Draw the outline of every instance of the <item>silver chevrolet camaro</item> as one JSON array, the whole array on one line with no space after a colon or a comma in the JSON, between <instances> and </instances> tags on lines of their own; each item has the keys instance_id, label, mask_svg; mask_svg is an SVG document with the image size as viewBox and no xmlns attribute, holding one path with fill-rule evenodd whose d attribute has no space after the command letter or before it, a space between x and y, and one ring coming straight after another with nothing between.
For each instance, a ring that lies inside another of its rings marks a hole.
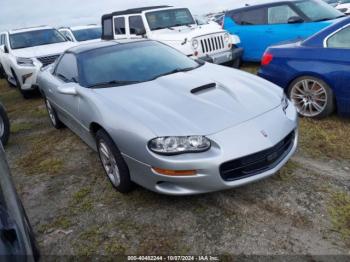
<instances>
[{"instance_id":1,"label":"silver chevrolet camaro","mask_svg":"<svg viewBox=\"0 0 350 262\"><path fill-rule=\"evenodd\" d=\"M51 122L57 128L67 126L98 152L105 171L113 186L119 191L125 193L131 190L133 182L155 192L171 195L188 195L210 192L232 188L265 178L274 174L287 162L296 150L298 137L298 120L295 108L285 96L282 89L256 76L230 68L194 60L163 44L154 41L140 40L98 42L75 47L65 52L54 65L42 69L38 79L40 89L44 97Z\"/></svg>"}]
</instances>

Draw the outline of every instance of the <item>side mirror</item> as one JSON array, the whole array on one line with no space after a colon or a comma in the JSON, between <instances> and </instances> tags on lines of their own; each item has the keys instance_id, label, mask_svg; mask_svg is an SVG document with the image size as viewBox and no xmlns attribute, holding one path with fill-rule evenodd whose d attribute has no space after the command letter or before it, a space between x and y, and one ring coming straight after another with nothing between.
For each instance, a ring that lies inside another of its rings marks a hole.
<instances>
[{"instance_id":1,"label":"side mirror","mask_svg":"<svg viewBox=\"0 0 350 262\"><path fill-rule=\"evenodd\" d=\"M302 23L305 21L300 17L298 16L293 16L289 18L288 21L289 24Z\"/></svg>"},{"instance_id":2,"label":"side mirror","mask_svg":"<svg viewBox=\"0 0 350 262\"><path fill-rule=\"evenodd\" d=\"M62 85L57 88L58 93L66 95L70 95L75 96L78 94L76 87L77 85L74 83L67 83Z\"/></svg>"},{"instance_id":3,"label":"side mirror","mask_svg":"<svg viewBox=\"0 0 350 262\"><path fill-rule=\"evenodd\" d=\"M5 54L6 53L9 53L9 50L7 46L5 44L4 49Z\"/></svg>"},{"instance_id":4,"label":"side mirror","mask_svg":"<svg viewBox=\"0 0 350 262\"><path fill-rule=\"evenodd\" d=\"M138 36L142 36L146 34L146 30L143 28L136 28L135 30L135 34Z\"/></svg>"}]
</instances>

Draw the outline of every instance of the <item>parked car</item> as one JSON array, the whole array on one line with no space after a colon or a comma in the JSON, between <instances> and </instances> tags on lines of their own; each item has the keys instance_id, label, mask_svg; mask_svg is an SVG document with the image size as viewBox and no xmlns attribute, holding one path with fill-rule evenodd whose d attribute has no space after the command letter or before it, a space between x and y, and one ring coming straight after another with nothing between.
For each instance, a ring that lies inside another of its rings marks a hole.
<instances>
[{"instance_id":1,"label":"parked car","mask_svg":"<svg viewBox=\"0 0 350 262\"><path fill-rule=\"evenodd\" d=\"M322 118L326 117L332 113L336 108L341 115L350 115L350 91L349 87L350 79L350 17L325 29L306 40L277 46L270 47L266 52L262 61L262 66L259 72L260 76L282 87L296 106L300 114L305 117Z\"/></svg>"},{"instance_id":2,"label":"parked car","mask_svg":"<svg viewBox=\"0 0 350 262\"><path fill-rule=\"evenodd\" d=\"M92 42L101 41L102 31L102 30L101 26L95 25L86 25L84 26L64 27L58 29L61 34L63 34L66 39L72 42Z\"/></svg>"},{"instance_id":3,"label":"parked car","mask_svg":"<svg viewBox=\"0 0 350 262\"><path fill-rule=\"evenodd\" d=\"M350 0L341 0L340 2L339 0L337 7L336 5L336 9L337 9L342 12L346 14L346 15L350 15Z\"/></svg>"},{"instance_id":4,"label":"parked car","mask_svg":"<svg viewBox=\"0 0 350 262\"><path fill-rule=\"evenodd\" d=\"M6 145L8 141L10 133L10 123L5 109L3 105L0 102L0 140L3 145Z\"/></svg>"},{"instance_id":5,"label":"parked car","mask_svg":"<svg viewBox=\"0 0 350 262\"><path fill-rule=\"evenodd\" d=\"M1 234L0 241L0 251L1 261L7 262L28 261L28 262L35 261L39 261L40 256L32 229L25 211L15 189L7 162L4 150L2 145L0 142L0 219L0 230Z\"/></svg>"},{"instance_id":6,"label":"parked car","mask_svg":"<svg viewBox=\"0 0 350 262\"><path fill-rule=\"evenodd\" d=\"M286 163L295 151L297 146L298 130L297 112L280 88L256 76L226 67L191 59L174 49L157 41L141 40L120 40L84 45L70 49L58 60L57 64L44 69L39 76L39 85L46 102L48 112L53 126L59 129L64 124L79 135L85 142L98 152L105 171L113 186L121 192L128 192L134 182L150 190L160 193L172 195L184 195L204 193L236 187L273 175Z\"/></svg>"},{"instance_id":7,"label":"parked car","mask_svg":"<svg viewBox=\"0 0 350 262\"><path fill-rule=\"evenodd\" d=\"M0 75L6 78L9 82L11 84L18 87L24 98L28 98L32 90L37 89L37 74L41 67L54 63L58 56L68 48L77 45L68 41L54 28L43 26L45 27L39 27L22 29L12 30L6 32L0 33L0 71L1 71Z\"/></svg>"},{"instance_id":8,"label":"parked car","mask_svg":"<svg viewBox=\"0 0 350 262\"><path fill-rule=\"evenodd\" d=\"M198 58L218 64L231 63L234 67L238 67L240 63L243 49L236 47L240 41L237 36L232 36L226 31L218 27L204 26L198 26L190 11L186 8L177 8L166 6L154 6L127 10L104 15L102 18L103 36L103 40L120 39L145 38L159 41L168 45L180 51L189 57Z\"/></svg>"},{"instance_id":9,"label":"parked car","mask_svg":"<svg viewBox=\"0 0 350 262\"><path fill-rule=\"evenodd\" d=\"M228 11L225 17L224 28L231 33L239 36L241 40L240 46L244 48L244 53L243 60L256 62L261 61L262 56L267 47L285 41L300 39L304 39L308 37L337 21L337 19L345 15L321 0L297 0L279 1L267 0L264 4L250 5Z\"/></svg>"},{"instance_id":10,"label":"parked car","mask_svg":"<svg viewBox=\"0 0 350 262\"><path fill-rule=\"evenodd\" d=\"M325 2L334 7L336 7L338 4L340 0L324 0Z\"/></svg>"}]
</instances>

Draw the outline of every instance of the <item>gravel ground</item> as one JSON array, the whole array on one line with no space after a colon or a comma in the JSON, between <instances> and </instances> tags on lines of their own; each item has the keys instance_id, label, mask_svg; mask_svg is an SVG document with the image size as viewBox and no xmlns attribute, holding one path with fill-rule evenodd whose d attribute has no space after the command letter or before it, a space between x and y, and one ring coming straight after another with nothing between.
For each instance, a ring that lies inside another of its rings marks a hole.
<instances>
[{"instance_id":1,"label":"gravel ground","mask_svg":"<svg viewBox=\"0 0 350 262\"><path fill-rule=\"evenodd\" d=\"M43 102L39 96L24 101L16 90L9 87L4 81L0 81L0 99L6 106L11 119L12 131L10 142L6 149L15 182L37 237L43 255L64 255L168 254L183 255L187 254L200 255L204 254L223 255L241 254L270 255L301 254L309 255L350 254L350 121L334 116L324 121L301 120L301 140L298 153L280 173L273 177L241 188L212 194L188 197L170 197L156 194L139 187L126 196L114 191L105 177L96 154L68 129L57 131L50 126ZM256 66L245 66L245 70L255 72Z\"/></svg>"}]
</instances>

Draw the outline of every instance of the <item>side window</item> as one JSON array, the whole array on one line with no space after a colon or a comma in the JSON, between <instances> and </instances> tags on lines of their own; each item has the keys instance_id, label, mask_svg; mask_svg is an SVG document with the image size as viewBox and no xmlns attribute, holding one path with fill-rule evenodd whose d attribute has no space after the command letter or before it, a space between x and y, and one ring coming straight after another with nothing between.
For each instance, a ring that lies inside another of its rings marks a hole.
<instances>
[{"instance_id":1,"label":"side window","mask_svg":"<svg viewBox=\"0 0 350 262\"><path fill-rule=\"evenodd\" d=\"M0 37L0 46L4 45L5 41L5 36L3 33Z\"/></svg>"},{"instance_id":2,"label":"side window","mask_svg":"<svg viewBox=\"0 0 350 262\"><path fill-rule=\"evenodd\" d=\"M267 23L266 14L266 8L259 8L255 9L249 10L244 10L240 12L232 14L231 16L234 21L238 24L243 25L260 25L265 24Z\"/></svg>"},{"instance_id":3,"label":"side window","mask_svg":"<svg viewBox=\"0 0 350 262\"><path fill-rule=\"evenodd\" d=\"M289 18L293 17L294 16L298 16L298 15L290 6L286 5L282 5L280 6L269 7L268 10L268 24L284 24L288 23Z\"/></svg>"},{"instance_id":4,"label":"side window","mask_svg":"<svg viewBox=\"0 0 350 262\"><path fill-rule=\"evenodd\" d=\"M104 19L103 22L103 29L102 27L103 33L103 38L106 39L113 39L113 32L112 19L110 18L106 19Z\"/></svg>"},{"instance_id":5,"label":"side window","mask_svg":"<svg viewBox=\"0 0 350 262\"><path fill-rule=\"evenodd\" d=\"M136 34L137 29L141 30L145 30L144 23L143 25L142 17L140 16L130 16L129 19L130 34Z\"/></svg>"},{"instance_id":6,"label":"side window","mask_svg":"<svg viewBox=\"0 0 350 262\"><path fill-rule=\"evenodd\" d=\"M75 55L68 53L63 55L63 56L58 63L55 70L55 75L60 79L65 82L73 82L78 81L78 72L77 63Z\"/></svg>"},{"instance_id":7,"label":"side window","mask_svg":"<svg viewBox=\"0 0 350 262\"><path fill-rule=\"evenodd\" d=\"M327 47L332 48L350 48L350 27L347 27L338 32L329 38L327 42Z\"/></svg>"},{"instance_id":8,"label":"side window","mask_svg":"<svg viewBox=\"0 0 350 262\"><path fill-rule=\"evenodd\" d=\"M125 18L123 17L118 17L114 19L115 33L117 35L124 35L126 31L125 28Z\"/></svg>"}]
</instances>

